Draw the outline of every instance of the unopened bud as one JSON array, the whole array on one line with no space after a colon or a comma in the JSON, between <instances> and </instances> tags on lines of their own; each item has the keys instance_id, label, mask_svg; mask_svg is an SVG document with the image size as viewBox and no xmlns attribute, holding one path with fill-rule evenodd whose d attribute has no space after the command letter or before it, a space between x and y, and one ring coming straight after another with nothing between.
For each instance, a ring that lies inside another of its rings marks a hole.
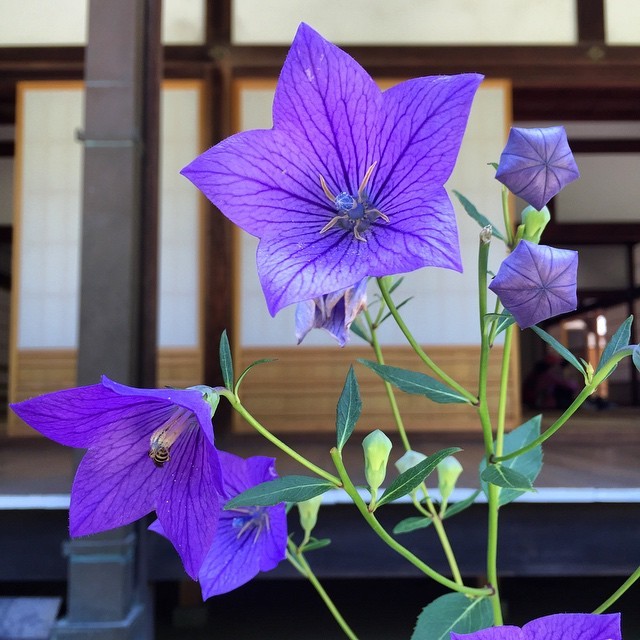
<instances>
[{"instance_id":1,"label":"unopened bud","mask_svg":"<svg viewBox=\"0 0 640 640\"><path fill-rule=\"evenodd\" d=\"M317 518L322 499L322 495L297 503L301 525L305 533L305 537L308 538L311 534L317 522Z\"/></svg>"},{"instance_id":2,"label":"unopened bud","mask_svg":"<svg viewBox=\"0 0 640 640\"><path fill-rule=\"evenodd\" d=\"M447 501L454 489L457 481L464 468L454 456L447 456L437 465L438 483L438 487L441 495L442 505L446 506Z\"/></svg>"},{"instance_id":3,"label":"unopened bud","mask_svg":"<svg viewBox=\"0 0 640 640\"><path fill-rule=\"evenodd\" d=\"M480 232L480 243L485 245L490 243L492 235L492 225L485 225Z\"/></svg>"},{"instance_id":4,"label":"unopened bud","mask_svg":"<svg viewBox=\"0 0 640 640\"><path fill-rule=\"evenodd\" d=\"M425 459L427 459L425 455L419 452L411 450L407 450L396 462L395 465L399 473L403 473L408 470L412 468Z\"/></svg>"},{"instance_id":5,"label":"unopened bud","mask_svg":"<svg viewBox=\"0 0 640 640\"><path fill-rule=\"evenodd\" d=\"M365 464L365 476L374 500L376 495L385 478L389 455L392 448L392 442L381 430L377 429L364 438L362 444L364 452Z\"/></svg>"},{"instance_id":6,"label":"unopened bud","mask_svg":"<svg viewBox=\"0 0 640 640\"><path fill-rule=\"evenodd\" d=\"M522 213L522 222L524 227L523 232L523 239L539 245L539 243L543 232L550 220L550 214L549 209L545 206L540 210L536 210L531 206L527 206Z\"/></svg>"}]
</instances>

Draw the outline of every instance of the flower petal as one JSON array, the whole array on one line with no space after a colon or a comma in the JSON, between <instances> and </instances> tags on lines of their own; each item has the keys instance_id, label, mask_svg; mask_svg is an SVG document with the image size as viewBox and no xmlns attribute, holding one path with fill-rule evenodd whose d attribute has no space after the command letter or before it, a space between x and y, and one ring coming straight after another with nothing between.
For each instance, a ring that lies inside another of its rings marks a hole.
<instances>
[{"instance_id":1,"label":"flower petal","mask_svg":"<svg viewBox=\"0 0 640 640\"><path fill-rule=\"evenodd\" d=\"M171 448L171 458L160 470L162 477L156 508L158 519L166 535L170 539L180 556L186 571L192 578L196 579L201 565L210 546L217 527L220 508L220 500L214 486L214 480L218 458L216 450L205 438L201 430L194 428L190 433L184 433Z\"/></svg>"},{"instance_id":2,"label":"flower petal","mask_svg":"<svg viewBox=\"0 0 640 640\"><path fill-rule=\"evenodd\" d=\"M525 640L525 636L520 628L513 626L500 626L498 627L494 627L467 634L459 634L451 631L451 640Z\"/></svg>"},{"instance_id":3,"label":"flower petal","mask_svg":"<svg viewBox=\"0 0 640 640\"><path fill-rule=\"evenodd\" d=\"M536 619L523 627L525 640L621 640L620 615L616 614L599 615L595 614L555 614Z\"/></svg>"}]
</instances>

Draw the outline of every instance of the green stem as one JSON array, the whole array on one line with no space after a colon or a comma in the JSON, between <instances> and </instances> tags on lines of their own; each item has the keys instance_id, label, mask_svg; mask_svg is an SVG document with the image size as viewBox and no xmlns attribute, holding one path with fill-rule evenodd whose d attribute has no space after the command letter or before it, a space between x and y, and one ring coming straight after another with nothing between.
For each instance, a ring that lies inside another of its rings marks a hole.
<instances>
[{"instance_id":1,"label":"green stem","mask_svg":"<svg viewBox=\"0 0 640 640\"><path fill-rule=\"evenodd\" d=\"M640 565L623 584L603 603L592 612L595 614L600 614L607 610L640 578Z\"/></svg>"},{"instance_id":2,"label":"green stem","mask_svg":"<svg viewBox=\"0 0 640 640\"><path fill-rule=\"evenodd\" d=\"M396 400L392 385L388 381L383 381L392 412L401 440L406 451L411 449L410 444ZM377 326L372 321L368 310L364 310L364 315L369 327L371 339L371 345L375 353L377 362L382 365L385 364L381 348L377 336Z\"/></svg>"},{"instance_id":3,"label":"green stem","mask_svg":"<svg viewBox=\"0 0 640 640\"><path fill-rule=\"evenodd\" d=\"M531 450L543 443L561 428L585 401L610 374L620 361L633 353L633 346L628 346L617 351L605 365L595 373L590 383L584 387L573 402L553 424L543 433L537 438L523 447L505 455L497 456L493 457L491 462L502 462L514 458Z\"/></svg>"},{"instance_id":4,"label":"green stem","mask_svg":"<svg viewBox=\"0 0 640 640\"><path fill-rule=\"evenodd\" d=\"M503 452L503 446L506 418L508 386L510 369L510 358L514 329L514 324L506 329L503 350L501 374L499 392L499 400L496 431L496 436L495 455L500 456Z\"/></svg>"},{"instance_id":5,"label":"green stem","mask_svg":"<svg viewBox=\"0 0 640 640\"><path fill-rule=\"evenodd\" d=\"M495 626L501 626L503 622L500 598L498 587L497 558L498 535L499 498L500 488L488 482L488 525L487 548L487 580L493 587L494 591L491 597L491 601Z\"/></svg>"},{"instance_id":6,"label":"green stem","mask_svg":"<svg viewBox=\"0 0 640 640\"><path fill-rule=\"evenodd\" d=\"M358 640L356 635L349 626L317 578L304 556L291 540L288 541L287 557L290 562L296 569L299 573L309 580L325 604L329 611L345 634L351 640Z\"/></svg>"},{"instance_id":7,"label":"green stem","mask_svg":"<svg viewBox=\"0 0 640 640\"><path fill-rule=\"evenodd\" d=\"M303 466L314 473L339 487L341 486L339 478L327 472L310 461L280 440L267 429L257 420L252 416L242 404L238 396L227 390L218 388L217 391L229 400L234 410L238 412L256 431L286 454Z\"/></svg>"},{"instance_id":8,"label":"green stem","mask_svg":"<svg viewBox=\"0 0 640 640\"><path fill-rule=\"evenodd\" d=\"M454 591L463 593L473 596L490 596L494 591L490 588L472 588L459 584L440 574L418 558L388 534L372 513L368 509L366 504L359 494L348 475L343 463L341 454L335 447L331 449L330 454L335 465L345 490L361 513L365 520L376 534L393 550L403 557L422 572L440 584Z\"/></svg>"},{"instance_id":9,"label":"green stem","mask_svg":"<svg viewBox=\"0 0 640 640\"><path fill-rule=\"evenodd\" d=\"M503 218L507 239L507 243L512 250L514 242L514 238L510 213L509 202L509 191L504 185L502 188L502 206Z\"/></svg>"},{"instance_id":10,"label":"green stem","mask_svg":"<svg viewBox=\"0 0 640 640\"><path fill-rule=\"evenodd\" d=\"M415 339L400 315L391 298L383 278L377 278L378 286L390 312L400 329L415 352L425 365L439 377L443 381L463 396L472 404L477 404L477 398L448 375L427 355Z\"/></svg>"}]
</instances>

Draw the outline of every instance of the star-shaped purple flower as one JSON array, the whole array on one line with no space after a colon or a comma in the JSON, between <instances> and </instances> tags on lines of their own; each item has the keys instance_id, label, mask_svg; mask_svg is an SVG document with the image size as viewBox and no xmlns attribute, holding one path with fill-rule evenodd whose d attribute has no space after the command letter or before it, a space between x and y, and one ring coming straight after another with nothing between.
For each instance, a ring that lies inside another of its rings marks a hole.
<instances>
[{"instance_id":1,"label":"star-shaped purple flower","mask_svg":"<svg viewBox=\"0 0 640 640\"><path fill-rule=\"evenodd\" d=\"M542 209L564 186L580 177L579 172L569 145L564 127L557 126L546 128L511 128L506 146L501 156L495 178L505 185L510 191L524 200L538 210Z\"/></svg>"},{"instance_id":2,"label":"star-shaped purple flower","mask_svg":"<svg viewBox=\"0 0 640 640\"><path fill-rule=\"evenodd\" d=\"M241 132L212 147L182 171L231 221L260 239L257 254L258 273L271 315L288 305L349 287L365 277L405 273L428 265L461 271L457 229L452 205L443 186L453 169L473 98L482 77L476 74L416 78L382 92L359 64L303 23L299 28L280 75L273 106L273 129Z\"/></svg>"},{"instance_id":3,"label":"star-shaped purple flower","mask_svg":"<svg viewBox=\"0 0 640 640\"><path fill-rule=\"evenodd\" d=\"M241 507L220 512L218 529L199 573L199 578L204 599L233 590L248 582L261 571L265 572L273 569L286 557L287 529L285 508L283 504L267 507ZM225 496L227 500L256 485L277 478L273 458L258 456L245 459L223 451L218 451L222 468ZM165 534L157 520L149 528L163 535Z\"/></svg>"},{"instance_id":4,"label":"star-shaped purple flower","mask_svg":"<svg viewBox=\"0 0 640 640\"><path fill-rule=\"evenodd\" d=\"M196 577L216 531L222 487L221 471L212 428L212 406L207 400L210 389L205 387L184 390L162 389L138 389L122 385L103 377L100 384L58 391L11 405L16 414L32 427L50 439L67 446L88 449L79 466L72 486L70 509L70 535L76 537L97 533L128 524L155 510L159 520L178 551L188 574Z\"/></svg>"},{"instance_id":5,"label":"star-shaped purple flower","mask_svg":"<svg viewBox=\"0 0 640 640\"><path fill-rule=\"evenodd\" d=\"M504 626L494 627L469 634L463 634L451 633L451 640L622 640L619 614L556 614L539 618L528 623L521 628L513 626Z\"/></svg>"},{"instance_id":6,"label":"star-shaped purple flower","mask_svg":"<svg viewBox=\"0 0 640 640\"><path fill-rule=\"evenodd\" d=\"M577 281L578 252L554 248L521 240L511 254L504 260L489 287L499 298L502 304L514 317L519 326L524 329L551 317L576 309L577 305L576 287Z\"/></svg>"},{"instance_id":7,"label":"star-shaped purple flower","mask_svg":"<svg viewBox=\"0 0 640 640\"><path fill-rule=\"evenodd\" d=\"M363 278L359 283L346 289L328 294L306 301L298 303L295 316L296 328L296 337L299 345L312 328L321 328L326 330L336 339L340 346L344 347L348 340L350 327L360 312L366 305L366 298L367 278Z\"/></svg>"}]
</instances>

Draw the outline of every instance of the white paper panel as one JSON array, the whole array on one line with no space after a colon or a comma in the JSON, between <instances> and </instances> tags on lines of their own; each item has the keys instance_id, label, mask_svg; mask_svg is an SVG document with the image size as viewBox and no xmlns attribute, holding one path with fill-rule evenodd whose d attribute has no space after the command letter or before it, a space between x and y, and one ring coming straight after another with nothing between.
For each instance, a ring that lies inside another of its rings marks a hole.
<instances>
[{"instance_id":1,"label":"white paper panel","mask_svg":"<svg viewBox=\"0 0 640 640\"><path fill-rule=\"evenodd\" d=\"M16 274L18 309L18 348L74 348L77 344L77 332L79 277L79 235L81 212L82 147L74 139L74 133L83 123L83 91L76 85L68 89L54 88L55 84L28 83L23 93L24 110L20 115L19 149L21 185L19 196L19 241L16 248L19 265ZM198 203L197 192L177 172L199 152L199 92L194 83L175 84L163 92L162 130L161 221L159 313L159 346L197 346L199 342L199 280Z\"/></svg>"},{"instance_id":2,"label":"white paper panel","mask_svg":"<svg viewBox=\"0 0 640 640\"><path fill-rule=\"evenodd\" d=\"M0 46L81 46L87 43L87 34L88 0L0 0ZM162 36L163 42L167 44L200 44L204 42L205 13L205 0L163 0L163 13Z\"/></svg>"},{"instance_id":3,"label":"white paper panel","mask_svg":"<svg viewBox=\"0 0 640 640\"><path fill-rule=\"evenodd\" d=\"M289 44L300 21L306 22L328 39L341 44L423 45L474 44L575 44L577 36L574 0L347 0L233 0L232 38L236 44Z\"/></svg>"},{"instance_id":4,"label":"white paper panel","mask_svg":"<svg viewBox=\"0 0 640 640\"><path fill-rule=\"evenodd\" d=\"M640 3L636 0L605 0L605 39L608 44L619 45L636 45L640 44Z\"/></svg>"},{"instance_id":5,"label":"white paper panel","mask_svg":"<svg viewBox=\"0 0 640 640\"><path fill-rule=\"evenodd\" d=\"M586 154L574 154L581 174L580 179L569 184L554 198L556 219L562 223L587 223L640 222L640 214L636 203L640 202L640 154L630 153L602 153Z\"/></svg>"},{"instance_id":6,"label":"white paper panel","mask_svg":"<svg viewBox=\"0 0 640 640\"><path fill-rule=\"evenodd\" d=\"M479 226L464 214L457 204L464 274L441 269L423 269L407 275L398 296L415 296L414 300L403 308L404 317L418 340L428 344L469 344L478 342L477 315L477 284L476 267ZM510 119L508 86L504 83L486 83L477 94L457 165L448 186L462 192L487 216L500 223L500 186L492 178L493 171L486 163L498 160L505 141ZM294 314L296 305L283 309L274 319L269 315L256 273L255 260L256 239L238 230L241 237L239 269L240 346L285 346L295 344ZM240 121L243 129L270 128L273 89L249 88L240 91ZM381 342L388 344L405 344L405 339L390 320L380 330ZM336 344L323 331L313 330L302 344L307 346ZM503 256L500 243L496 242L490 266L495 270ZM370 292L376 291L372 282Z\"/></svg>"}]
</instances>

